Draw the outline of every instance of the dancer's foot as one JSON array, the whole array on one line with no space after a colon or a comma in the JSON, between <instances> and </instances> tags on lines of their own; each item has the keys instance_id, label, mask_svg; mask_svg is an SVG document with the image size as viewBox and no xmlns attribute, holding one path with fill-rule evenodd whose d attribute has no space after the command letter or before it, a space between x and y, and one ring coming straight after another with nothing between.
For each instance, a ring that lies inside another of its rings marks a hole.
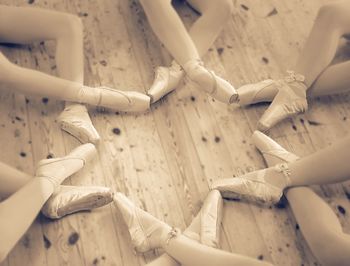
<instances>
[{"instance_id":1,"label":"dancer's foot","mask_svg":"<svg viewBox=\"0 0 350 266\"><path fill-rule=\"evenodd\" d=\"M262 131L266 131L284 119L292 116L306 111L308 107L306 96L306 92L307 88L304 82L305 78L302 75L289 71L289 76L285 78L285 82L281 83L282 84L278 92L273 101L269 107L265 112L262 117L259 121L258 125L258 129Z\"/></svg>"},{"instance_id":2,"label":"dancer's foot","mask_svg":"<svg viewBox=\"0 0 350 266\"><path fill-rule=\"evenodd\" d=\"M79 93L78 97L82 102L86 102L93 105L108 108L119 111L130 112L142 112L148 110L150 106L150 97L142 93L134 91L123 91L114 89L107 87L101 87L93 88L85 86L81 86L79 89Z\"/></svg>"},{"instance_id":3,"label":"dancer's foot","mask_svg":"<svg viewBox=\"0 0 350 266\"><path fill-rule=\"evenodd\" d=\"M276 95L277 94L279 85L277 81L270 79L256 83L244 85L237 89L238 96L237 101L237 103L241 106L242 106L263 102L271 102Z\"/></svg>"},{"instance_id":4,"label":"dancer's foot","mask_svg":"<svg viewBox=\"0 0 350 266\"><path fill-rule=\"evenodd\" d=\"M269 167L281 163L291 162L296 161L299 157L292 153L286 150L276 142L272 139L259 131L255 131L252 136L253 143L254 143L256 147L262 154L266 162Z\"/></svg>"},{"instance_id":5,"label":"dancer's foot","mask_svg":"<svg viewBox=\"0 0 350 266\"><path fill-rule=\"evenodd\" d=\"M53 219L58 219L66 215L85 210L90 210L96 208L101 207L109 203L113 200L113 193L111 189L106 187L88 186L65 186L61 185L56 193L55 193L50 197L41 210L42 213L47 217Z\"/></svg>"},{"instance_id":6,"label":"dancer's foot","mask_svg":"<svg viewBox=\"0 0 350 266\"><path fill-rule=\"evenodd\" d=\"M224 198L240 199L256 203L260 205L272 205L279 202L283 194L283 190L290 185L290 172L287 164L280 164L269 168L252 172L240 177L216 180L210 188L219 190Z\"/></svg>"},{"instance_id":7,"label":"dancer's foot","mask_svg":"<svg viewBox=\"0 0 350 266\"><path fill-rule=\"evenodd\" d=\"M121 193L116 193L114 197L114 201L117 207L122 215L125 222L128 227L132 242L134 246L136 251L141 252L146 252L152 249L158 248L164 246L169 238L169 235L172 231L171 227L165 223L157 219L153 216L134 205L126 196Z\"/></svg>"},{"instance_id":8,"label":"dancer's foot","mask_svg":"<svg viewBox=\"0 0 350 266\"><path fill-rule=\"evenodd\" d=\"M161 66L156 68L155 73L155 78L153 83L147 94L151 97L151 104L156 102L177 88L184 76L184 72L179 64L174 61L170 67L163 67Z\"/></svg>"},{"instance_id":9,"label":"dancer's foot","mask_svg":"<svg viewBox=\"0 0 350 266\"><path fill-rule=\"evenodd\" d=\"M217 190L213 190L208 193L206 198L200 211L200 219L201 225L200 223L201 228L200 233L200 241L201 243L210 247L218 248L220 241L220 229L222 218L223 200L219 191Z\"/></svg>"},{"instance_id":10,"label":"dancer's foot","mask_svg":"<svg viewBox=\"0 0 350 266\"><path fill-rule=\"evenodd\" d=\"M195 83L202 89L203 89L208 93L214 98L222 102L229 104L237 102L238 95L235 89L230 83L218 76L213 72L208 70L204 67L202 62L198 60L190 60L183 66L186 73L191 80Z\"/></svg>"},{"instance_id":11,"label":"dancer's foot","mask_svg":"<svg viewBox=\"0 0 350 266\"><path fill-rule=\"evenodd\" d=\"M58 121L62 129L78 139L81 143L91 143L96 144L100 141L100 136L94 127L90 118L87 110L85 106L80 104L74 104L66 107L58 117Z\"/></svg>"},{"instance_id":12,"label":"dancer's foot","mask_svg":"<svg viewBox=\"0 0 350 266\"><path fill-rule=\"evenodd\" d=\"M40 160L37 166L35 177L47 178L53 184L54 188L58 189L59 185L67 178L82 168L88 160L92 159L92 157L96 154L96 150L94 144L88 143L80 146L71 151L67 156L59 158L49 159Z\"/></svg>"}]
</instances>

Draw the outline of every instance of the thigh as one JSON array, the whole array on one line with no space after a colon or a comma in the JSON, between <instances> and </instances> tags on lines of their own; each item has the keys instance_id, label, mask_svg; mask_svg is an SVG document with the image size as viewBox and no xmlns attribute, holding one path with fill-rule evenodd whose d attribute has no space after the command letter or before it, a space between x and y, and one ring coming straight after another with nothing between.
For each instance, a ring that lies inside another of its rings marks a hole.
<instances>
[{"instance_id":1,"label":"thigh","mask_svg":"<svg viewBox=\"0 0 350 266\"><path fill-rule=\"evenodd\" d=\"M68 14L39 8L25 7L13 7L0 5L0 42L7 43L18 43L22 44L37 41L51 39L55 39L59 33L64 31L64 27L67 22L67 16L72 16Z\"/></svg>"}]
</instances>

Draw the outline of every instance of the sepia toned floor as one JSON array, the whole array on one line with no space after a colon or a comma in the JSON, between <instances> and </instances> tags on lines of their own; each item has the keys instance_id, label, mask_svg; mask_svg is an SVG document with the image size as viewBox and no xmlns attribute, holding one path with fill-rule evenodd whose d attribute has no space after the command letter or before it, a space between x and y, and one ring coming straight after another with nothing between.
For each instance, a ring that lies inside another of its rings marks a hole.
<instances>
[{"instance_id":1,"label":"sepia toned floor","mask_svg":"<svg viewBox=\"0 0 350 266\"><path fill-rule=\"evenodd\" d=\"M134 115L90 109L91 117L102 138L96 159L66 183L78 185L104 185L126 194L140 206L171 225L184 229L199 210L213 180L242 174L265 166L262 158L252 143L250 137L267 105L261 104L245 108L218 103L189 83L183 83L176 91L157 104L146 114ZM330 1L314 0L233 0L235 8L230 21L204 59L207 66L227 79L236 87L270 77L279 78L294 64L313 23L317 10L321 4ZM158 65L167 65L172 59L155 37L137 0L54 0L38 1L0 0L0 4L28 5L70 12L81 17L85 27L85 66L86 84L93 86L105 85L121 89L131 89L146 93L153 79L153 69ZM138 255L134 254L127 229L114 207L110 205L92 212L79 213L57 221L51 221L40 215L1 266L73 265L143 265L157 257L161 251ZM61 131L55 119L63 108L63 103L52 99L26 96L0 88L0 160L31 174L39 160L48 156L63 156L79 144L73 137ZM301 234L289 206L282 206L266 209L239 202L225 201L220 243L222 249L269 261L277 265L318 265ZM308 113L285 121L271 130L269 134L282 145L300 156L304 156L322 148L350 133L350 97L346 94L312 99ZM0 46L0 50L12 61L22 66L33 68L55 75L54 43L47 42L24 46ZM350 233L350 182L314 188L332 207L337 214L346 232ZM188 27L198 15L185 4L178 4L177 9ZM343 59L350 55L350 50L343 46L338 59Z\"/></svg>"}]
</instances>

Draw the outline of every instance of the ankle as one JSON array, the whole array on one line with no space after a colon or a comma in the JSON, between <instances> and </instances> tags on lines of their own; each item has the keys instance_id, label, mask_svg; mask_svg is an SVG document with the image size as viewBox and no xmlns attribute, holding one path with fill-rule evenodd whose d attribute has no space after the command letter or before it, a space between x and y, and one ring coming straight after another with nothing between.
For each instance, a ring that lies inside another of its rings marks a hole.
<instances>
[{"instance_id":1,"label":"ankle","mask_svg":"<svg viewBox=\"0 0 350 266\"><path fill-rule=\"evenodd\" d=\"M271 167L265 170L267 171L267 172L265 176L265 180L270 184L279 188L283 190L285 188L288 186L289 182L288 178L286 176L283 171L278 168L280 166L274 166L276 167Z\"/></svg>"}]
</instances>

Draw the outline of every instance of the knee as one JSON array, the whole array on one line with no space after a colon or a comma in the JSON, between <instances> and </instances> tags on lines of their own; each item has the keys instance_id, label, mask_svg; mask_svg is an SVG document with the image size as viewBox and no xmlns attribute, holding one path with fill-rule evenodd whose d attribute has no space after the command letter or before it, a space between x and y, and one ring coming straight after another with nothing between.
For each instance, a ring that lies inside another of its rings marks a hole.
<instances>
[{"instance_id":1,"label":"knee","mask_svg":"<svg viewBox=\"0 0 350 266\"><path fill-rule=\"evenodd\" d=\"M212 17L214 17L216 21L220 21L220 23L222 23L226 21L231 17L233 10L233 4L232 0L220 0L216 1L210 1L209 5L208 5L204 8L203 9L205 10L201 10L202 15L206 15L207 14Z\"/></svg>"},{"instance_id":2,"label":"knee","mask_svg":"<svg viewBox=\"0 0 350 266\"><path fill-rule=\"evenodd\" d=\"M59 33L57 37L58 39L66 37L70 38L75 37L82 38L83 34L83 25L82 21L78 16L70 14L64 14L64 16L62 20L61 21Z\"/></svg>"},{"instance_id":3,"label":"knee","mask_svg":"<svg viewBox=\"0 0 350 266\"><path fill-rule=\"evenodd\" d=\"M323 5L319 10L317 16L317 20L323 21L326 25L328 25L332 27L336 27L341 28L344 23L344 22L349 21L349 17L348 13L349 7L350 7L348 2L347 4L347 1L336 1L338 2L334 2L327 4Z\"/></svg>"}]
</instances>

